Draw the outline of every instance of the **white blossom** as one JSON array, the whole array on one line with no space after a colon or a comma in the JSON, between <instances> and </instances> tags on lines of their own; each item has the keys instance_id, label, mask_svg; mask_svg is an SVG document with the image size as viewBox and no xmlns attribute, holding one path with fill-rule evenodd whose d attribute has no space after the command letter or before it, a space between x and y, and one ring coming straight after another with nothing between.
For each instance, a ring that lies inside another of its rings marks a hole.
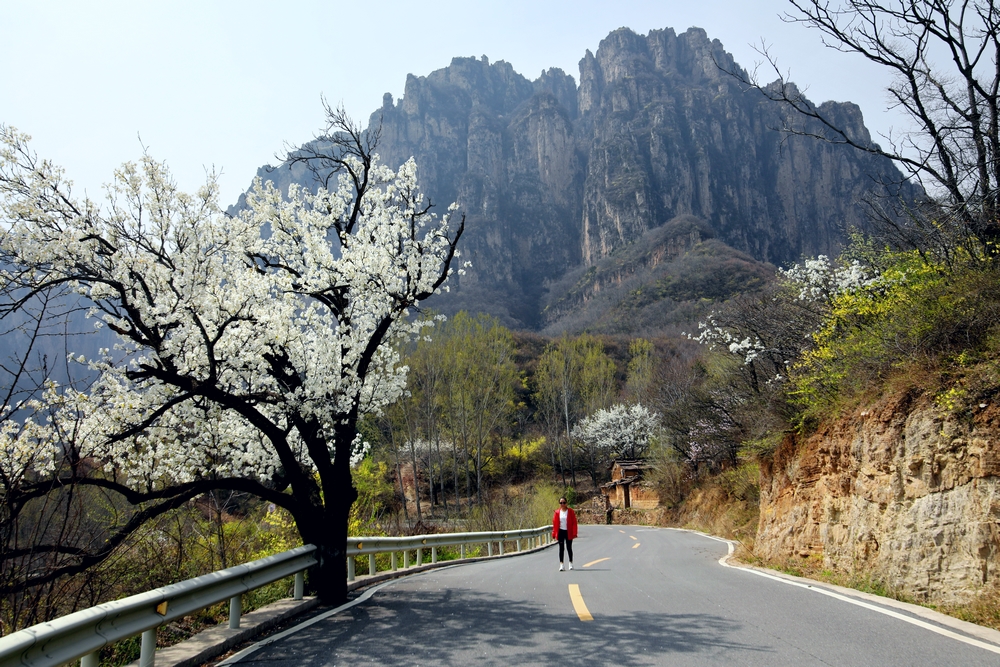
<instances>
[{"instance_id":1,"label":"white blossom","mask_svg":"<svg viewBox=\"0 0 1000 667\"><path fill-rule=\"evenodd\" d=\"M779 273L789 282L799 287L799 299L803 301L828 301L838 294L868 286L876 282L878 278L856 260L848 264L835 262L825 255L820 255L815 258L805 260L802 265L797 264L786 270L780 268Z\"/></svg>"},{"instance_id":2,"label":"white blossom","mask_svg":"<svg viewBox=\"0 0 1000 667\"><path fill-rule=\"evenodd\" d=\"M214 178L195 194L178 192L165 166L148 157L122 166L109 186L107 209L66 197L62 172L47 162L26 159L26 137L9 128L0 128L0 170L21 179L2 179L0 248L20 265L34 267L33 284L65 283L93 305L89 314L119 334L120 342L94 359L71 357L101 373L87 395L59 398L80 417L76 438L88 444L86 454L127 475L131 484L182 482L210 475L269 479L285 465L254 415L286 435L296 462L308 469L316 466L297 429L301 422L320 423L331 446L336 428L350 416L377 413L403 393L407 369L400 362L397 343L419 335L428 322L408 319L407 308L438 288L452 249L448 219L424 214L412 158L395 172L375 161L369 172L372 181L351 229L342 224L356 204L354 182L345 176L314 194L292 185L286 195L258 178L246 198L247 208L233 218L220 211ZM6 421L0 431L1 465L43 471L52 466L52 436L44 425ZM358 440L352 445L352 460L363 455L369 445ZM128 308L123 306L120 285L128 291ZM373 350L369 343L383 333L382 343ZM232 409L237 402L251 409Z\"/></svg>"},{"instance_id":3,"label":"white blossom","mask_svg":"<svg viewBox=\"0 0 1000 667\"><path fill-rule=\"evenodd\" d=\"M660 416L640 404L631 405L617 404L607 409L601 409L579 422L573 430L573 437L592 447L602 456L623 456L634 458L643 454L648 447L659 426Z\"/></svg>"}]
</instances>

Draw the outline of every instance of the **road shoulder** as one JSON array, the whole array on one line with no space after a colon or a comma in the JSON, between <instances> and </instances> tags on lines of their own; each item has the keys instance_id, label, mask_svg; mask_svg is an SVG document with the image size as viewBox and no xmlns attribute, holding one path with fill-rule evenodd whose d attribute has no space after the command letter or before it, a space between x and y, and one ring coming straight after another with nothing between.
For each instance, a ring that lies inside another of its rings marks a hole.
<instances>
[{"instance_id":1,"label":"road shoulder","mask_svg":"<svg viewBox=\"0 0 1000 667\"><path fill-rule=\"evenodd\" d=\"M719 560L720 564L726 567L754 572L775 579L812 589L816 589L882 607L888 607L954 631L990 643L1000 648L1000 631L956 618L926 607L841 586L785 573L771 569L739 562L734 557L736 542L694 530L677 528L664 528L668 530L676 530L695 533L728 544L728 553Z\"/></svg>"}]
</instances>

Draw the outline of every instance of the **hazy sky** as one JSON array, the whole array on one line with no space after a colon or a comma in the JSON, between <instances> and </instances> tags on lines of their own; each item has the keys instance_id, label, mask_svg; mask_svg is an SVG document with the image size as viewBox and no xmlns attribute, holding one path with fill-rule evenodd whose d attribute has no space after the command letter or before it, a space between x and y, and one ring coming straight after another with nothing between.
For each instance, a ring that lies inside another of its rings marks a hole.
<instances>
[{"instance_id":1,"label":"hazy sky","mask_svg":"<svg viewBox=\"0 0 1000 667\"><path fill-rule=\"evenodd\" d=\"M0 90L0 121L32 135L35 151L65 167L77 190L98 198L117 164L138 158L144 144L155 158L167 161L182 189L193 190L204 181L206 167L222 170L222 206L234 202L261 164L273 163L286 142L308 141L322 124L321 94L365 124L386 91L401 98L407 74L425 75L448 64L453 56L486 56L492 61L505 60L530 80L549 67L559 67L579 80L578 64L587 49L594 51L609 32L624 26L644 35L651 29L701 27L721 42L745 69L761 59L750 46L766 40L782 67L813 101L848 100L858 103L873 134L904 123L885 111L887 76L859 58L824 48L817 32L779 20L788 5L785 0L612 0L354 1L226 2L209 0L158 2L139 0L0 0L0 46L4 65Z\"/></svg>"}]
</instances>

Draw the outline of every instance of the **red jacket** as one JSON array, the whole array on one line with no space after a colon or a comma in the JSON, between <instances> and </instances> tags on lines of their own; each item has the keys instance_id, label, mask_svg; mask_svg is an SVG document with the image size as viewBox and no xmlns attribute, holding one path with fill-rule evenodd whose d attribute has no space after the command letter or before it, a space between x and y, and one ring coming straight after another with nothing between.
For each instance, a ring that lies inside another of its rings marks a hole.
<instances>
[{"instance_id":1,"label":"red jacket","mask_svg":"<svg viewBox=\"0 0 1000 667\"><path fill-rule=\"evenodd\" d=\"M571 508L567 508L568 512L567 521L567 538L570 540L576 539L578 531L577 521L574 510ZM553 539L558 539L558 533L560 526L560 510L556 509L554 514L553 521L553 530L552 535Z\"/></svg>"}]
</instances>

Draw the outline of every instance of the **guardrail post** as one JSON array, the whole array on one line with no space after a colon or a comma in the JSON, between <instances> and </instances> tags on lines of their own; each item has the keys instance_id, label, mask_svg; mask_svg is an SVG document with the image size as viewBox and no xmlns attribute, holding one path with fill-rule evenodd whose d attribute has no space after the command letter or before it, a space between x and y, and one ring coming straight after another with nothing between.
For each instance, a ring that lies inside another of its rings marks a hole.
<instances>
[{"instance_id":1,"label":"guardrail post","mask_svg":"<svg viewBox=\"0 0 1000 667\"><path fill-rule=\"evenodd\" d=\"M463 559L466 557L465 549L465 545L464 543L460 545L460 558Z\"/></svg>"},{"instance_id":2,"label":"guardrail post","mask_svg":"<svg viewBox=\"0 0 1000 667\"><path fill-rule=\"evenodd\" d=\"M436 546L432 546L431 551L431 563L436 565L437 561L437 548Z\"/></svg>"},{"instance_id":3,"label":"guardrail post","mask_svg":"<svg viewBox=\"0 0 1000 667\"><path fill-rule=\"evenodd\" d=\"M355 581L355 560L354 556L348 556L347 561L347 568L348 572L347 576L349 581Z\"/></svg>"},{"instance_id":4,"label":"guardrail post","mask_svg":"<svg viewBox=\"0 0 1000 667\"><path fill-rule=\"evenodd\" d=\"M302 600L304 596L304 572L299 572L295 574L294 585L294 600Z\"/></svg>"},{"instance_id":5,"label":"guardrail post","mask_svg":"<svg viewBox=\"0 0 1000 667\"><path fill-rule=\"evenodd\" d=\"M422 565L423 551L420 547L416 551L416 563L415 563L417 566Z\"/></svg>"},{"instance_id":6,"label":"guardrail post","mask_svg":"<svg viewBox=\"0 0 1000 667\"><path fill-rule=\"evenodd\" d=\"M488 556L492 557L493 555L493 546L492 541L488 541L490 542L487 542L488 552Z\"/></svg>"},{"instance_id":7,"label":"guardrail post","mask_svg":"<svg viewBox=\"0 0 1000 667\"><path fill-rule=\"evenodd\" d=\"M501 539L499 542L499 555L504 555L505 540Z\"/></svg>"},{"instance_id":8,"label":"guardrail post","mask_svg":"<svg viewBox=\"0 0 1000 667\"><path fill-rule=\"evenodd\" d=\"M403 564L403 568L406 569L410 567L410 557L409 552L408 550L404 550L403 555L404 562Z\"/></svg>"},{"instance_id":9,"label":"guardrail post","mask_svg":"<svg viewBox=\"0 0 1000 667\"><path fill-rule=\"evenodd\" d=\"M80 663L80 667L99 667L99 652L95 651L95 652L82 657Z\"/></svg>"},{"instance_id":10,"label":"guardrail post","mask_svg":"<svg viewBox=\"0 0 1000 667\"><path fill-rule=\"evenodd\" d=\"M143 632L141 636L141 642L139 663L139 667L154 667L156 644L156 629L154 628Z\"/></svg>"},{"instance_id":11,"label":"guardrail post","mask_svg":"<svg viewBox=\"0 0 1000 667\"><path fill-rule=\"evenodd\" d=\"M517 539L516 542L516 551L519 552L521 551L521 539Z\"/></svg>"},{"instance_id":12,"label":"guardrail post","mask_svg":"<svg viewBox=\"0 0 1000 667\"><path fill-rule=\"evenodd\" d=\"M390 558L391 562L391 570L394 571L398 570L397 552L393 551Z\"/></svg>"},{"instance_id":13,"label":"guardrail post","mask_svg":"<svg viewBox=\"0 0 1000 667\"><path fill-rule=\"evenodd\" d=\"M229 629L237 629L240 627L241 613L241 595L237 595L230 598L229 623Z\"/></svg>"},{"instance_id":14,"label":"guardrail post","mask_svg":"<svg viewBox=\"0 0 1000 667\"><path fill-rule=\"evenodd\" d=\"M369 554L369 575L375 575L377 570L376 559L376 555L374 552Z\"/></svg>"}]
</instances>

